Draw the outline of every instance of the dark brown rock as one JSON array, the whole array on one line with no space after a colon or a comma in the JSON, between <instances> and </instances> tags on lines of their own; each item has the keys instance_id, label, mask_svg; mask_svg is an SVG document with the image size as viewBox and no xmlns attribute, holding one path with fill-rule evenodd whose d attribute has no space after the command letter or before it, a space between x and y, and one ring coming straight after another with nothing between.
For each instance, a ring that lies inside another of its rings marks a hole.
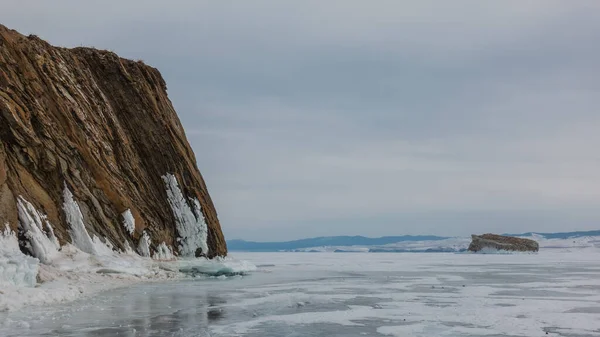
<instances>
[{"instance_id":1,"label":"dark brown rock","mask_svg":"<svg viewBox=\"0 0 600 337\"><path fill-rule=\"evenodd\" d=\"M539 245L536 241L528 239L492 234L485 234L481 235L472 235L472 241L468 249L469 251L478 252L485 248L510 251L537 252L539 249Z\"/></svg>"},{"instance_id":2,"label":"dark brown rock","mask_svg":"<svg viewBox=\"0 0 600 337\"><path fill-rule=\"evenodd\" d=\"M153 248L164 241L177 251L177 230L162 176L168 173L174 174L185 197L198 199L208 227L209 257L226 255L227 250L215 209L204 181L197 167L195 156L186 138L183 128L167 95L165 83L158 70L139 62L124 59L111 52L87 48L66 49L52 46L35 36L27 37L0 25L0 221L15 228L17 219L16 198L22 196L48 217L61 244L70 241L62 208L62 192L65 184L71 189L82 211L88 232L107 238L121 250L127 240L134 248L143 230L147 231L153 242ZM137 223L133 238L123 229L121 213L130 208Z\"/></svg>"}]
</instances>

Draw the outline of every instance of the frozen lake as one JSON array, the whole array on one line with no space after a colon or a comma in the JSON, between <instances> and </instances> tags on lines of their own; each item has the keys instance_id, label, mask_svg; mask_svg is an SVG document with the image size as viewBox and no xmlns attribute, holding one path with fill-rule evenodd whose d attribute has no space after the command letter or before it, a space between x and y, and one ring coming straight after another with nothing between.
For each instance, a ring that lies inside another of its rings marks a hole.
<instances>
[{"instance_id":1,"label":"frozen lake","mask_svg":"<svg viewBox=\"0 0 600 337\"><path fill-rule=\"evenodd\" d=\"M596 250L567 252L549 251L531 255L489 255L426 253L236 253L233 257L251 261L260 268L250 275L225 278L203 278L191 280L144 284L103 293L94 297L56 306L30 308L16 312L0 313L0 336L279 336L527 336L600 336L600 253Z\"/></svg>"}]
</instances>

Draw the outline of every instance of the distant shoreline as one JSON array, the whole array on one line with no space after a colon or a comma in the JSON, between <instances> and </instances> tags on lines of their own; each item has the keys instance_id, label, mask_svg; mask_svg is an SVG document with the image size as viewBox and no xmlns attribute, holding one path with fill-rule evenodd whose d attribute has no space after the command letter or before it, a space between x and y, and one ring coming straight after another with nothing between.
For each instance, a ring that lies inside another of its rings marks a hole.
<instances>
[{"instance_id":1,"label":"distant shoreline","mask_svg":"<svg viewBox=\"0 0 600 337\"><path fill-rule=\"evenodd\" d=\"M273 242L257 242L241 240L231 240L227 241L228 250L240 252L321 252L325 251L338 252L456 252L466 250L470 237L448 237L428 235L385 236L377 238L372 238L361 236L341 236L319 237L289 241ZM518 234L502 234L511 236L524 237L535 237L546 240L560 240L591 237L600 237L600 229L591 231L581 231L550 233L541 233L529 232ZM352 247L350 250L342 247Z\"/></svg>"}]
</instances>

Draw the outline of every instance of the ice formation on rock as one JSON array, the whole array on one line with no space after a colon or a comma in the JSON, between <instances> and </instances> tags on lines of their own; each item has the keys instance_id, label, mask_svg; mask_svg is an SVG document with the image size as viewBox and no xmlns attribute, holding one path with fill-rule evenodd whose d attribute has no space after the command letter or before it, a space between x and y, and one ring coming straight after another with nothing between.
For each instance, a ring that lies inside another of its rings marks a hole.
<instances>
[{"instance_id":1,"label":"ice formation on rock","mask_svg":"<svg viewBox=\"0 0 600 337\"><path fill-rule=\"evenodd\" d=\"M74 200L73 195L65 183L63 194L64 201L63 206L67 222L69 225L69 234L72 240L73 245L82 251L93 255L97 255L94 242L93 242L86 229L83 220L83 216L77 202Z\"/></svg>"},{"instance_id":2,"label":"ice formation on rock","mask_svg":"<svg viewBox=\"0 0 600 337\"><path fill-rule=\"evenodd\" d=\"M134 252L132 248L131 247L131 246L128 241L125 241L124 244L125 249L124 252L126 254L130 254L128 255L134 254Z\"/></svg>"},{"instance_id":3,"label":"ice formation on rock","mask_svg":"<svg viewBox=\"0 0 600 337\"><path fill-rule=\"evenodd\" d=\"M144 257L150 257L150 248L151 240L149 236L146 231L143 231L142 237L140 239L137 250L140 255Z\"/></svg>"},{"instance_id":4,"label":"ice formation on rock","mask_svg":"<svg viewBox=\"0 0 600 337\"><path fill-rule=\"evenodd\" d=\"M169 246L164 242L162 242L157 248L157 250L155 254L151 257L155 260L159 260L163 261L167 260L171 260L175 259L175 257L170 246Z\"/></svg>"},{"instance_id":5,"label":"ice formation on rock","mask_svg":"<svg viewBox=\"0 0 600 337\"><path fill-rule=\"evenodd\" d=\"M122 213L123 220L123 224L125 228L130 235L134 235L133 234L135 230L135 219L132 214L130 209L127 209L126 211Z\"/></svg>"},{"instance_id":6,"label":"ice formation on rock","mask_svg":"<svg viewBox=\"0 0 600 337\"><path fill-rule=\"evenodd\" d=\"M17 202L19 221L19 227L22 232L24 237L28 240L25 245L31 255L37 258L43 263L47 264L50 263L60 247L57 239L54 235L52 227L43 214L37 211L35 207L21 196L19 196ZM45 224L46 230L44 229Z\"/></svg>"},{"instance_id":7,"label":"ice formation on rock","mask_svg":"<svg viewBox=\"0 0 600 337\"><path fill-rule=\"evenodd\" d=\"M114 245L105 237L103 242L98 236L94 235L92 240L95 252L94 255L101 256L109 256L114 254Z\"/></svg>"},{"instance_id":8,"label":"ice formation on rock","mask_svg":"<svg viewBox=\"0 0 600 337\"><path fill-rule=\"evenodd\" d=\"M195 198L191 198L187 202L179 186L176 177L172 174L167 174L161 178L165 183L170 206L175 217L178 234L179 252L181 256L190 257L198 256L198 249L204 255L208 254L208 247L207 242L208 230L199 201Z\"/></svg>"},{"instance_id":9,"label":"ice formation on rock","mask_svg":"<svg viewBox=\"0 0 600 337\"><path fill-rule=\"evenodd\" d=\"M18 240L15 233L11 229L7 223L4 230L0 232L0 286L17 286L34 287L36 283L36 277L38 273L39 265L38 259L23 254L20 250Z\"/></svg>"}]
</instances>

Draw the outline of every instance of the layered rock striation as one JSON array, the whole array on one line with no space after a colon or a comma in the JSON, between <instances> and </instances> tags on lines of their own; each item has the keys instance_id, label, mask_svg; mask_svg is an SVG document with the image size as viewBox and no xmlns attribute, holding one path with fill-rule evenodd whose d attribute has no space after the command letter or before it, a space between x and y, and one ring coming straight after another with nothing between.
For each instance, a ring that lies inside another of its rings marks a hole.
<instances>
[{"instance_id":1,"label":"layered rock striation","mask_svg":"<svg viewBox=\"0 0 600 337\"><path fill-rule=\"evenodd\" d=\"M510 251L533 252L537 252L539 249L539 244L535 240L514 237L491 234L484 234L482 235L472 235L472 241L468 248L469 251L477 252L488 249Z\"/></svg>"},{"instance_id":2,"label":"layered rock striation","mask_svg":"<svg viewBox=\"0 0 600 337\"><path fill-rule=\"evenodd\" d=\"M178 117L167 95L166 84L158 70L141 62L124 59L111 52L87 48L61 48L52 46L36 36L25 36L0 25L0 228L6 224L19 234L23 249L35 255L35 235L57 240L56 245L72 243L84 251L97 249L98 240L114 250L136 250L143 255L162 254L168 250L179 256L225 256L227 249L214 206Z\"/></svg>"}]
</instances>

